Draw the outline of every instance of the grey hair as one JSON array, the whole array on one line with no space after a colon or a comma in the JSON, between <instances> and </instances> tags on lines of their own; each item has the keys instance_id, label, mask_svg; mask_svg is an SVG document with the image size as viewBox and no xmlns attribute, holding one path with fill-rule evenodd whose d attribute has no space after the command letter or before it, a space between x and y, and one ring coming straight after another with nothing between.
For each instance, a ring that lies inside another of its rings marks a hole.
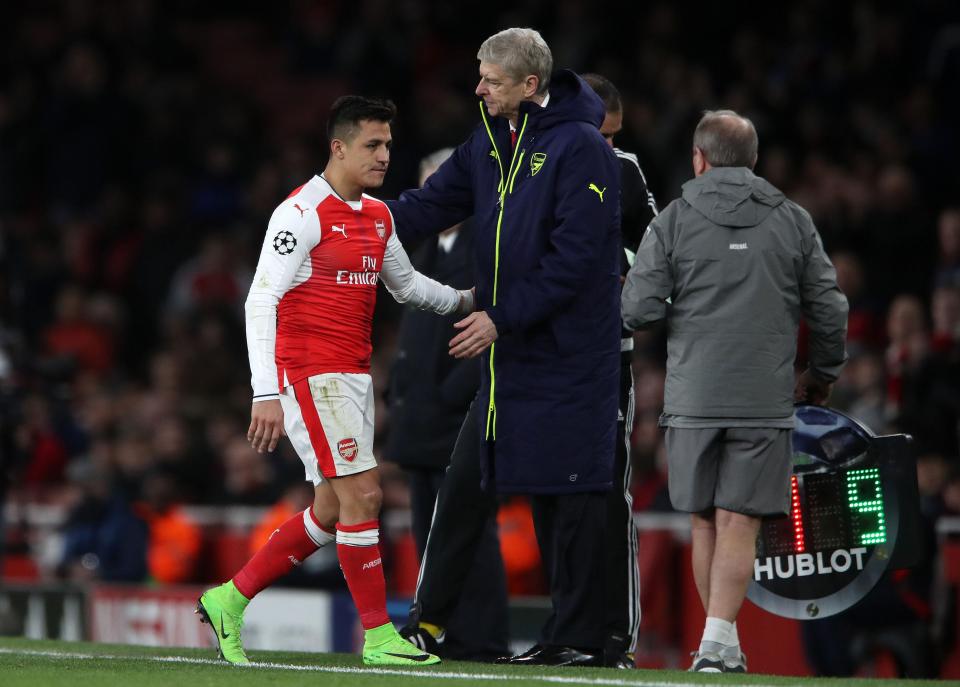
<instances>
[{"instance_id":1,"label":"grey hair","mask_svg":"<svg viewBox=\"0 0 960 687\"><path fill-rule=\"evenodd\" d=\"M553 58L549 47L539 32L529 28L509 28L487 38L480 47L477 57L480 61L492 63L504 69L512 79L519 81L530 75L538 76L538 87L537 94L542 94L547 91L553 67Z\"/></svg>"},{"instance_id":2,"label":"grey hair","mask_svg":"<svg viewBox=\"0 0 960 687\"><path fill-rule=\"evenodd\" d=\"M454 153L454 148L448 147L437 150L421 159L419 167L419 179L424 180L424 174L429 171L434 171L448 159Z\"/></svg>"},{"instance_id":3,"label":"grey hair","mask_svg":"<svg viewBox=\"0 0 960 687\"><path fill-rule=\"evenodd\" d=\"M720 110L714 111L706 110L694 131L693 146L700 149L709 164L713 167L747 167L752 169L756 163L758 151L758 138L756 130L751 120L731 110Z\"/></svg>"}]
</instances>

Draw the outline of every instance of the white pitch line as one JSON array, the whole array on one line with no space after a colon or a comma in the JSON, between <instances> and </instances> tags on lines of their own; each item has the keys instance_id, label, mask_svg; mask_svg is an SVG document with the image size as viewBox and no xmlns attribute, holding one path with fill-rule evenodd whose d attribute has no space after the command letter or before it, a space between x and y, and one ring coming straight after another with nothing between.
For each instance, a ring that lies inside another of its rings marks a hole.
<instances>
[{"instance_id":1,"label":"white pitch line","mask_svg":"<svg viewBox=\"0 0 960 687\"><path fill-rule=\"evenodd\" d=\"M228 666L235 669L268 669L292 671L330 673L392 675L420 678L433 678L502 681L537 681L550 683L604 685L612 687L701 687L700 683L661 681L646 681L585 677L539 675L532 672L528 675L514 675L424 670L418 670L415 666L410 670L368 667L326 666L291 664L268 662L255 662L240 666ZM0 654L33 656L57 659L101 660L130 660L228 667L223 660L174 656L115 655L5 648L0 648ZM750 687L783 687L752 682Z\"/></svg>"}]
</instances>

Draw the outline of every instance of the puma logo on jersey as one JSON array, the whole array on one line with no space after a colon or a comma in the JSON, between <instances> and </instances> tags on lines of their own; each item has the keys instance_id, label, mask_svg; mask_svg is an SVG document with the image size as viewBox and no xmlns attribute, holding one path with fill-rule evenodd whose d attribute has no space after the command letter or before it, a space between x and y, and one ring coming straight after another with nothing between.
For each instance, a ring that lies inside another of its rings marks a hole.
<instances>
[{"instance_id":1,"label":"puma logo on jersey","mask_svg":"<svg viewBox=\"0 0 960 687\"><path fill-rule=\"evenodd\" d=\"M299 204L294 204L294 207L301 213L301 217L303 217L303 216L307 210L300 207Z\"/></svg>"},{"instance_id":2,"label":"puma logo on jersey","mask_svg":"<svg viewBox=\"0 0 960 687\"><path fill-rule=\"evenodd\" d=\"M602 190L594 183L590 183L587 189L594 191L599 196L601 204L603 201L603 196L606 190L606 186Z\"/></svg>"},{"instance_id":3,"label":"puma logo on jersey","mask_svg":"<svg viewBox=\"0 0 960 687\"><path fill-rule=\"evenodd\" d=\"M346 233L345 224L340 226L334 225L330 228L332 232L341 233L344 238L348 238Z\"/></svg>"}]
</instances>

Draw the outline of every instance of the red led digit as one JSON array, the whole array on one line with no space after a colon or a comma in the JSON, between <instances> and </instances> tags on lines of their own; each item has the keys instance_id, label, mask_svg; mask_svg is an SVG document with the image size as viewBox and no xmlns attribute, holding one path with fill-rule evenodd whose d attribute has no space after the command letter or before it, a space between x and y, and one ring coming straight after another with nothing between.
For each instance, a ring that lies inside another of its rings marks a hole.
<instances>
[{"instance_id":1,"label":"red led digit","mask_svg":"<svg viewBox=\"0 0 960 687\"><path fill-rule=\"evenodd\" d=\"M795 475L791 477L791 515L794 533L794 552L801 553L805 551L805 539L799 493L798 480Z\"/></svg>"}]
</instances>

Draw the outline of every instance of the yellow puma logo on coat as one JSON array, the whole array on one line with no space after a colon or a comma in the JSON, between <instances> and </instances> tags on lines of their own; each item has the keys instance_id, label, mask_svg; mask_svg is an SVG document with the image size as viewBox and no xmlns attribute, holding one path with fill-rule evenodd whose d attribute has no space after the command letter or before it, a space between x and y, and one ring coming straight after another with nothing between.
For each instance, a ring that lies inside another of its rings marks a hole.
<instances>
[{"instance_id":1,"label":"yellow puma logo on coat","mask_svg":"<svg viewBox=\"0 0 960 687\"><path fill-rule=\"evenodd\" d=\"M588 189L593 191L597 193L600 199L601 203L603 202L603 196L606 190L606 186L602 190L594 183L589 183Z\"/></svg>"}]
</instances>

